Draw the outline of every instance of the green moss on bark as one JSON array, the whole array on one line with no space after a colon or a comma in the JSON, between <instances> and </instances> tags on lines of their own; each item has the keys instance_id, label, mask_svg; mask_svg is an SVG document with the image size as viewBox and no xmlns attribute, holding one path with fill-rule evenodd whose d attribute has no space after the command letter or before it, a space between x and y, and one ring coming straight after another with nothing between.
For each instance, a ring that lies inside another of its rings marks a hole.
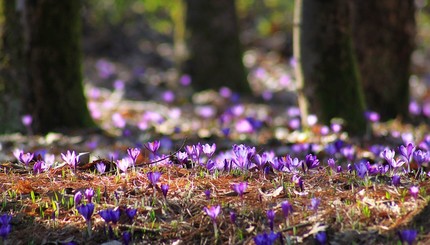
<instances>
[{"instance_id":1,"label":"green moss on bark","mask_svg":"<svg viewBox=\"0 0 430 245\"><path fill-rule=\"evenodd\" d=\"M0 133L8 133L22 131L24 130L21 120L21 116L23 113L22 102L20 98L23 91L23 83L25 80L25 66L23 50L23 44L22 27L20 23L21 17L21 13L16 5L16 1L12 0L0 0L1 12L1 19L0 74Z\"/></svg>"},{"instance_id":2,"label":"green moss on bark","mask_svg":"<svg viewBox=\"0 0 430 245\"><path fill-rule=\"evenodd\" d=\"M80 39L81 35L81 18L80 13L81 1L69 0L64 1L50 0L40 0L38 1L26 1L26 23L24 30L28 38L26 43L27 47L26 52L28 75L28 83L31 90L30 96L23 98L29 111L31 111L34 118L34 128L36 132L45 133L52 130L64 128L82 128L94 126L88 110L83 92L81 65L82 56Z\"/></svg>"},{"instance_id":3,"label":"green moss on bark","mask_svg":"<svg viewBox=\"0 0 430 245\"><path fill-rule=\"evenodd\" d=\"M362 90L359 79L358 68L356 64L352 45L352 41L349 8L347 1L339 0L319 1L321 0L303 0L303 8L301 32L301 52L304 76L306 94L311 104L311 111L317 114L322 121L328 124L332 118L343 118L346 122L346 128L351 134L358 135L365 134L367 125L364 116L365 105Z\"/></svg>"},{"instance_id":4,"label":"green moss on bark","mask_svg":"<svg viewBox=\"0 0 430 245\"><path fill-rule=\"evenodd\" d=\"M357 54L357 58L362 77L362 83L366 96L366 101L370 109L374 110L379 112L383 120L393 119L398 116L402 116L404 118L408 116L409 94L409 83L411 56L414 49L416 24L415 21L415 9L414 0L392 1L394 0L353 0L353 22L354 46Z\"/></svg>"}]
</instances>

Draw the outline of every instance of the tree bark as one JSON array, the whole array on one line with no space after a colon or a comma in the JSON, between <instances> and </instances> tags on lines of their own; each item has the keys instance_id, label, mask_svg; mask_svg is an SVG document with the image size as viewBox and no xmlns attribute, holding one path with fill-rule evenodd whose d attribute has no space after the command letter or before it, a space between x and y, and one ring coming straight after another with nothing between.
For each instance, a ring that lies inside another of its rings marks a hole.
<instances>
[{"instance_id":1,"label":"tree bark","mask_svg":"<svg viewBox=\"0 0 430 245\"><path fill-rule=\"evenodd\" d=\"M89 113L83 91L81 67L81 18L80 14L81 0L26 0L25 5L24 38L25 42L24 46L27 74L26 87L29 93L23 97L24 106L33 116L33 126L35 132L44 133L57 129L90 127L94 125Z\"/></svg>"},{"instance_id":2,"label":"tree bark","mask_svg":"<svg viewBox=\"0 0 430 245\"><path fill-rule=\"evenodd\" d=\"M237 20L236 9L234 0L186 0L187 15L186 18L186 25L188 33L188 43L190 56L184 71L190 74L192 78L193 87L198 90L201 90L226 86L238 92L245 93L250 92L250 88L246 78L246 73L242 61L242 49L239 38L239 30Z\"/></svg>"},{"instance_id":3,"label":"tree bark","mask_svg":"<svg viewBox=\"0 0 430 245\"><path fill-rule=\"evenodd\" d=\"M347 131L355 135L363 135L366 131L367 126L364 116L365 105L353 48L351 28L349 1L341 0L303 0L300 40L300 46L301 62L303 66L304 79L306 90L305 92L310 102L311 111L317 114L322 122L328 124L332 118L341 118L345 120Z\"/></svg>"},{"instance_id":4,"label":"tree bark","mask_svg":"<svg viewBox=\"0 0 430 245\"><path fill-rule=\"evenodd\" d=\"M23 41L21 20L22 16L19 4L18 6L14 0L3 0L0 2L2 21L1 25L0 68L0 133L7 133L23 131L24 129L20 116L24 113L23 106L20 96L24 92L22 81L25 81L25 63L23 49Z\"/></svg>"},{"instance_id":5,"label":"tree bark","mask_svg":"<svg viewBox=\"0 0 430 245\"><path fill-rule=\"evenodd\" d=\"M354 45L357 55L358 62L361 73L362 83L366 96L366 102L370 109L379 112L383 120L393 119L398 116L406 117L408 112L409 96L409 82L411 59L411 55L414 49L414 39L416 26L415 19L415 11L414 0L353 0L353 21Z\"/></svg>"}]
</instances>

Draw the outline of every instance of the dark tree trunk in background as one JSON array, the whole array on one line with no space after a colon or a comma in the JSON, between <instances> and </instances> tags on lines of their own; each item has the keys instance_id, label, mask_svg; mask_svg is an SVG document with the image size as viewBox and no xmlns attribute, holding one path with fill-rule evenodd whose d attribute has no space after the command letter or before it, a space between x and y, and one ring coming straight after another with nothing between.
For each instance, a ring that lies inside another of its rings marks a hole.
<instances>
[{"instance_id":1,"label":"dark tree trunk in background","mask_svg":"<svg viewBox=\"0 0 430 245\"><path fill-rule=\"evenodd\" d=\"M406 117L408 112L409 96L409 79L410 73L411 55L414 49L415 25L415 11L414 0L353 0L353 22L354 44L355 47L367 104L370 109L379 112L383 120L392 119L399 115Z\"/></svg>"},{"instance_id":2,"label":"dark tree trunk in background","mask_svg":"<svg viewBox=\"0 0 430 245\"><path fill-rule=\"evenodd\" d=\"M353 50L352 36L351 31L350 10L349 1L341 0L303 0L301 24L300 45L301 62L303 66L303 71L306 94L310 103L310 111L317 114L322 122L328 124L332 118L338 117L344 119L346 123L346 130L352 134L359 135L364 134L367 126L364 117L365 106L361 86L359 80L359 75Z\"/></svg>"},{"instance_id":3,"label":"dark tree trunk in background","mask_svg":"<svg viewBox=\"0 0 430 245\"><path fill-rule=\"evenodd\" d=\"M23 90L22 81L25 80L25 68L23 49L21 48L23 44L22 27L20 23L22 17L15 1L11 0L2 0L0 2L2 21L0 55L0 133L7 133L21 131L23 130L23 126L20 120L23 113L22 102L20 96Z\"/></svg>"},{"instance_id":4,"label":"dark tree trunk in background","mask_svg":"<svg viewBox=\"0 0 430 245\"><path fill-rule=\"evenodd\" d=\"M242 50L239 38L239 32L235 4L235 0L186 0L187 17L186 18L186 25L188 33L188 43L190 55L185 71L191 75L193 88L200 90L225 86L229 87L235 91L245 93L251 91L247 81L245 69L242 62Z\"/></svg>"},{"instance_id":5,"label":"dark tree trunk in background","mask_svg":"<svg viewBox=\"0 0 430 245\"><path fill-rule=\"evenodd\" d=\"M27 0L25 4L24 38L26 38L24 47L27 66L27 88L29 95L22 98L26 109L32 114L35 132L45 133L55 129L74 128L82 128L94 125L89 113L83 91L81 64L81 46L80 42L81 30L81 18L80 14L81 0Z\"/></svg>"}]
</instances>

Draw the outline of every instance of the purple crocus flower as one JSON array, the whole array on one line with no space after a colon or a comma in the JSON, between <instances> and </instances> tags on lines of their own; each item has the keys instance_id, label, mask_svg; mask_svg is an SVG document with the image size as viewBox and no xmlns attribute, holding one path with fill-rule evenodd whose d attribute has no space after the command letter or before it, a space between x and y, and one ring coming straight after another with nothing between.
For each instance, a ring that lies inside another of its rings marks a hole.
<instances>
[{"instance_id":1,"label":"purple crocus flower","mask_svg":"<svg viewBox=\"0 0 430 245\"><path fill-rule=\"evenodd\" d=\"M415 161L418 165L420 167L421 167L423 163L428 162L428 152L420 151L422 150L418 150L413 153L413 157Z\"/></svg>"},{"instance_id":2,"label":"purple crocus flower","mask_svg":"<svg viewBox=\"0 0 430 245\"><path fill-rule=\"evenodd\" d=\"M211 193L212 192L208 189L204 191L204 193L206 197L207 200L210 200Z\"/></svg>"},{"instance_id":3,"label":"purple crocus flower","mask_svg":"<svg viewBox=\"0 0 430 245\"><path fill-rule=\"evenodd\" d=\"M315 236L315 240L316 240L318 244L323 245L327 244L327 235L325 231L322 231L318 232Z\"/></svg>"},{"instance_id":4,"label":"purple crocus flower","mask_svg":"<svg viewBox=\"0 0 430 245\"><path fill-rule=\"evenodd\" d=\"M21 162L20 157L21 154L25 152L21 149L15 148L17 149L12 150L14 151L12 152L16 159Z\"/></svg>"},{"instance_id":5,"label":"purple crocus flower","mask_svg":"<svg viewBox=\"0 0 430 245\"><path fill-rule=\"evenodd\" d=\"M242 198L244 193L246 190L248 186L248 183L246 182L242 182L240 183L236 183L231 185L232 190L233 190Z\"/></svg>"},{"instance_id":6,"label":"purple crocus flower","mask_svg":"<svg viewBox=\"0 0 430 245\"><path fill-rule=\"evenodd\" d=\"M80 204L83 197L82 193L79 191L75 193L74 198L74 202L75 206L79 205Z\"/></svg>"},{"instance_id":7,"label":"purple crocus flower","mask_svg":"<svg viewBox=\"0 0 430 245\"><path fill-rule=\"evenodd\" d=\"M91 217L94 211L94 209L95 205L93 203L89 203L87 204L83 204L77 207L78 212L83 216L87 224L87 231L89 236L91 237Z\"/></svg>"},{"instance_id":8,"label":"purple crocus flower","mask_svg":"<svg viewBox=\"0 0 430 245\"><path fill-rule=\"evenodd\" d=\"M336 171L336 164L334 159L333 158L329 158L327 162L328 166L334 171Z\"/></svg>"},{"instance_id":9,"label":"purple crocus flower","mask_svg":"<svg viewBox=\"0 0 430 245\"><path fill-rule=\"evenodd\" d=\"M362 162L357 163L359 164L356 163L354 164L357 174L360 178L364 178L366 175L368 171L366 164Z\"/></svg>"},{"instance_id":10,"label":"purple crocus flower","mask_svg":"<svg viewBox=\"0 0 430 245\"><path fill-rule=\"evenodd\" d=\"M126 157L122 159L116 161L117 168L121 170L122 172L126 173L128 168L132 163L132 159L128 157Z\"/></svg>"},{"instance_id":11,"label":"purple crocus flower","mask_svg":"<svg viewBox=\"0 0 430 245\"><path fill-rule=\"evenodd\" d=\"M34 156L34 154L29 152L27 153L21 152L19 156L19 161L23 163L24 163L27 167L33 158Z\"/></svg>"},{"instance_id":12,"label":"purple crocus flower","mask_svg":"<svg viewBox=\"0 0 430 245\"><path fill-rule=\"evenodd\" d=\"M43 171L42 166L44 162L40 160L38 160L34 163L33 168L33 172L34 174L38 174L42 172Z\"/></svg>"},{"instance_id":13,"label":"purple crocus flower","mask_svg":"<svg viewBox=\"0 0 430 245\"><path fill-rule=\"evenodd\" d=\"M405 161L409 163L412 159L412 156L415 150L415 146L411 143L410 143L406 145L408 146L401 145L399 148L399 151L401 155L405 160Z\"/></svg>"},{"instance_id":14,"label":"purple crocus flower","mask_svg":"<svg viewBox=\"0 0 430 245\"><path fill-rule=\"evenodd\" d=\"M387 148L385 149L380 153L381 157L385 159L391 166L393 166L393 162L395 162L394 156L395 158L395 151L393 150L391 150Z\"/></svg>"},{"instance_id":15,"label":"purple crocus flower","mask_svg":"<svg viewBox=\"0 0 430 245\"><path fill-rule=\"evenodd\" d=\"M111 216L110 209L107 209L99 211L99 215L104 219L105 223L109 223L112 219Z\"/></svg>"},{"instance_id":16,"label":"purple crocus flower","mask_svg":"<svg viewBox=\"0 0 430 245\"><path fill-rule=\"evenodd\" d=\"M28 127L31 126L33 119L33 117L29 114L25 114L27 115L23 115L21 118L21 120L24 126Z\"/></svg>"},{"instance_id":17,"label":"purple crocus flower","mask_svg":"<svg viewBox=\"0 0 430 245\"><path fill-rule=\"evenodd\" d=\"M211 218L213 222L215 222L217 217L219 214L221 210L221 209L220 205L216 205L218 206L203 207L205 208L203 209L207 215Z\"/></svg>"},{"instance_id":18,"label":"purple crocus flower","mask_svg":"<svg viewBox=\"0 0 430 245\"><path fill-rule=\"evenodd\" d=\"M400 176L398 175L393 175L392 178L392 185L396 187L400 186L401 182L400 184Z\"/></svg>"},{"instance_id":19,"label":"purple crocus flower","mask_svg":"<svg viewBox=\"0 0 430 245\"><path fill-rule=\"evenodd\" d=\"M235 125L235 128L238 133L243 134L249 134L254 132L254 129L252 125L248 120L243 118L243 119L238 120Z\"/></svg>"},{"instance_id":20,"label":"purple crocus flower","mask_svg":"<svg viewBox=\"0 0 430 245\"><path fill-rule=\"evenodd\" d=\"M285 201L281 203L281 208L284 216L287 220L288 217L293 211L292 205L286 200L287 201Z\"/></svg>"},{"instance_id":21,"label":"purple crocus flower","mask_svg":"<svg viewBox=\"0 0 430 245\"><path fill-rule=\"evenodd\" d=\"M113 222L111 223L115 224L119 221L120 215L120 210L118 207L114 209L109 209L101 210L99 213L100 216L104 219L106 223Z\"/></svg>"},{"instance_id":22,"label":"purple crocus flower","mask_svg":"<svg viewBox=\"0 0 430 245\"><path fill-rule=\"evenodd\" d=\"M69 151L68 149L66 154L61 153L61 157L65 163L66 162L72 169L76 169L76 167L79 162L80 155L76 155L75 151Z\"/></svg>"},{"instance_id":23,"label":"purple crocus flower","mask_svg":"<svg viewBox=\"0 0 430 245\"><path fill-rule=\"evenodd\" d=\"M274 225L275 212L271 209L272 210L268 210L266 213L270 229L272 230L270 231L273 231Z\"/></svg>"},{"instance_id":24,"label":"purple crocus flower","mask_svg":"<svg viewBox=\"0 0 430 245\"><path fill-rule=\"evenodd\" d=\"M131 239L131 233L128 231L124 231L122 234L122 239L125 245L128 245L130 243Z\"/></svg>"},{"instance_id":25,"label":"purple crocus flower","mask_svg":"<svg viewBox=\"0 0 430 245\"><path fill-rule=\"evenodd\" d=\"M7 214L4 214L0 216L0 226L4 226L8 225L11 221L12 220L12 216Z\"/></svg>"},{"instance_id":26,"label":"purple crocus flower","mask_svg":"<svg viewBox=\"0 0 430 245\"><path fill-rule=\"evenodd\" d=\"M128 148L127 151L127 153L132 160L135 165L136 163L136 161L140 153L140 149L138 148Z\"/></svg>"},{"instance_id":27,"label":"purple crocus flower","mask_svg":"<svg viewBox=\"0 0 430 245\"><path fill-rule=\"evenodd\" d=\"M240 145L233 145L233 149L234 157L232 160L240 169L244 170L248 168L249 166L249 160L254 156L256 149L255 151L255 147L249 147L242 144Z\"/></svg>"},{"instance_id":28,"label":"purple crocus flower","mask_svg":"<svg viewBox=\"0 0 430 245\"><path fill-rule=\"evenodd\" d=\"M120 215L120 209L117 207L118 208L110 209L111 220L113 224L115 224L119 221Z\"/></svg>"},{"instance_id":29,"label":"purple crocus flower","mask_svg":"<svg viewBox=\"0 0 430 245\"><path fill-rule=\"evenodd\" d=\"M419 198L418 197L419 189L419 187L415 186L411 186L413 187L410 187L409 191L411 196L415 199Z\"/></svg>"},{"instance_id":30,"label":"purple crocus flower","mask_svg":"<svg viewBox=\"0 0 430 245\"><path fill-rule=\"evenodd\" d=\"M209 158L211 158L214 153L216 149L216 145L214 142L212 145L206 144L202 145L202 150L205 155Z\"/></svg>"},{"instance_id":31,"label":"purple crocus flower","mask_svg":"<svg viewBox=\"0 0 430 245\"><path fill-rule=\"evenodd\" d=\"M320 204L321 200L320 198L312 198L311 200L310 209L316 212L317 211Z\"/></svg>"},{"instance_id":32,"label":"purple crocus flower","mask_svg":"<svg viewBox=\"0 0 430 245\"><path fill-rule=\"evenodd\" d=\"M293 175L292 180L292 182L296 184L300 189L303 193L304 189L304 183L302 177L297 175Z\"/></svg>"},{"instance_id":33,"label":"purple crocus flower","mask_svg":"<svg viewBox=\"0 0 430 245\"><path fill-rule=\"evenodd\" d=\"M390 164L392 165L390 166L394 169L396 169L404 165L405 161L404 159L400 158L396 159L393 159Z\"/></svg>"},{"instance_id":34,"label":"purple crocus flower","mask_svg":"<svg viewBox=\"0 0 430 245\"><path fill-rule=\"evenodd\" d=\"M162 184L161 186L161 190L164 197L165 199L167 196L167 194L169 189L169 185L167 184Z\"/></svg>"},{"instance_id":35,"label":"purple crocus flower","mask_svg":"<svg viewBox=\"0 0 430 245\"><path fill-rule=\"evenodd\" d=\"M146 143L145 146L145 147L155 155L158 150L160 146L160 141L156 140L155 141Z\"/></svg>"},{"instance_id":36,"label":"purple crocus flower","mask_svg":"<svg viewBox=\"0 0 430 245\"><path fill-rule=\"evenodd\" d=\"M229 214L230 220L230 221L232 224L236 224L236 221L237 217L235 212L234 211L230 211L230 216Z\"/></svg>"},{"instance_id":37,"label":"purple crocus flower","mask_svg":"<svg viewBox=\"0 0 430 245\"><path fill-rule=\"evenodd\" d=\"M94 189L90 188L89 188L85 190L84 195L88 202L88 203L92 203L92 197L93 197L95 193L94 194Z\"/></svg>"},{"instance_id":38,"label":"purple crocus flower","mask_svg":"<svg viewBox=\"0 0 430 245\"><path fill-rule=\"evenodd\" d=\"M225 137L228 137L230 133L230 130L232 129L228 128L222 128L221 131Z\"/></svg>"},{"instance_id":39,"label":"purple crocus flower","mask_svg":"<svg viewBox=\"0 0 430 245\"><path fill-rule=\"evenodd\" d=\"M415 116L418 116L421 112L421 107L417 102L413 100L414 101L410 101L408 109L409 109L409 113Z\"/></svg>"},{"instance_id":40,"label":"purple crocus flower","mask_svg":"<svg viewBox=\"0 0 430 245\"><path fill-rule=\"evenodd\" d=\"M151 185L155 187L160 178L162 174L159 172L148 172L147 175L148 180L149 180Z\"/></svg>"},{"instance_id":41,"label":"purple crocus flower","mask_svg":"<svg viewBox=\"0 0 430 245\"><path fill-rule=\"evenodd\" d=\"M99 173L102 174L105 172L106 168L106 164L102 163L104 162L99 162L96 164L96 168Z\"/></svg>"},{"instance_id":42,"label":"purple crocus flower","mask_svg":"<svg viewBox=\"0 0 430 245\"><path fill-rule=\"evenodd\" d=\"M133 220L135 216L137 213L137 209L131 208L127 208L126 210L126 214L130 221L131 222L133 222Z\"/></svg>"},{"instance_id":43,"label":"purple crocus flower","mask_svg":"<svg viewBox=\"0 0 430 245\"><path fill-rule=\"evenodd\" d=\"M77 207L78 212L82 215L86 222L89 222L91 219L92 213L93 215L95 205L93 203L89 203L87 204L83 204Z\"/></svg>"},{"instance_id":44,"label":"purple crocus flower","mask_svg":"<svg viewBox=\"0 0 430 245\"><path fill-rule=\"evenodd\" d=\"M263 157L259 154L255 154L253 158L254 161L253 162L257 167L259 170L263 170L267 163L267 159L264 157Z\"/></svg>"},{"instance_id":45,"label":"purple crocus flower","mask_svg":"<svg viewBox=\"0 0 430 245\"><path fill-rule=\"evenodd\" d=\"M308 169L312 169L318 167L320 162L317 158L317 157L311 154L308 154L305 158L305 163Z\"/></svg>"},{"instance_id":46,"label":"purple crocus flower","mask_svg":"<svg viewBox=\"0 0 430 245\"><path fill-rule=\"evenodd\" d=\"M183 152L179 151L176 155L177 159L182 163L186 163L184 162L188 161L188 154L187 152Z\"/></svg>"},{"instance_id":47,"label":"purple crocus flower","mask_svg":"<svg viewBox=\"0 0 430 245\"><path fill-rule=\"evenodd\" d=\"M367 111L363 114L365 114L365 118L370 122L374 123L379 121L380 120L380 116L377 112L373 111Z\"/></svg>"},{"instance_id":48,"label":"purple crocus flower","mask_svg":"<svg viewBox=\"0 0 430 245\"><path fill-rule=\"evenodd\" d=\"M418 233L416 230L410 229L406 229L398 232L399 237L402 243L406 242L408 245L412 245L415 241Z\"/></svg>"},{"instance_id":49,"label":"purple crocus flower","mask_svg":"<svg viewBox=\"0 0 430 245\"><path fill-rule=\"evenodd\" d=\"M355 151L354 147L350 146L352 145L348 145L340 149L340 153L347 159L350 161L352 161L355 157Z\"/></svg>"},{"instance_id":50,"label":"purple crocus flower","mask_svg":"<svg viewBox=\"0 0 430 245\"><path fill-rule=\"evenodd\" d=\"M8 225L4 225L0 226L0 236L3 240L4 242L7 238L7 237L11 231L12 228L10 224L6 224Z\"/></svg>"}]
</instances>

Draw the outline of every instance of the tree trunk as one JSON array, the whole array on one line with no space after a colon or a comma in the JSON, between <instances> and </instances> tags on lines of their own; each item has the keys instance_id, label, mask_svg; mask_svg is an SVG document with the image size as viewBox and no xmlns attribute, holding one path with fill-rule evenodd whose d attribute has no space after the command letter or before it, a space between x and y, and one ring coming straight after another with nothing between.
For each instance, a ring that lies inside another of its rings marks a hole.
<instances>
[{"instance_id":1,"label":"tree trunk","mask_svg":"<svg viewBox=\"0 0 430 245\"><path fill-rule=\"evenodd\" d=\"M19 99L23 91L22 81L25 81L25 65L23 49L22 50L23 44L22 27L20 23L22 16L19 7L14 0L3 0L0 2L2 21L1 25L0 68L0 133L8 133L20 131L23 131L23 125L20 118L23 113L22 101Z\"/></svg>"},{"instance_id":2,"label":"tree trunk","mask_svg":"<svg viewBox=\"0 0 430 245\"><path fill-rule=\"evenodd\" d=\"M190 56L185 71L191 75L194 89L201 90L212 88L219 88L223 86L229 87L235 91L245 93L249 92L250 88L246 78L246 73L242 61L242 51L239 36L239 32L235 4L235 0L186 0L187 14L186 21L186 25L189 37L188 42L190 52Z\"/></svg>"},{"instance_id":3,"label":"tree trunk","mask_svg":"<svg viewBox=\"0 0 430 245\"><path fill-rule=\"evenodd\" d=\"M366 96L366 101L369 108L380 113L382 120L392 119L399 116L407 117L409 100L409 79L410 73L411 55L414 49L415 23L415 13L414 0L353 0L353 22L354 44L361 73L362 83Z\"/></svg>"},{"instance_id":4,"label":"tree trunk","mask_svg":"<svg viewBox=\"0 0 430 245\"><path fill-rule=\"evenodd\" d=\"M300 45L301 61L303 68L305 87L305 92L310 102L312 112L316 113L323 122L328 124L332 118L341 118L345 120L346 124L346 130L355 135L363 135L366 131L366 122L364 116L365 107L362 90L359 80L359 75L353 50L352 41L349 1L341 0L303 0L302 17L301 22Z\"/></svg>"},{"instance_id":5,"label":"tree trunk","mask_svg":"<svg viewBox=\"0 0 430 245\"><path fill-rule=\"evenodd\" d=\"M28 96L22 97L26 109L32 114L35 132L45 133L55 129L88 127L94 125L89 113L83 91L81 67L81 45L80 41L81 31L81 18L80 14L81 0L27 0L25 4L25 12L24 31L25 43L24 47L27 66L27 86Z\"/></svg>"}]
</instances>

